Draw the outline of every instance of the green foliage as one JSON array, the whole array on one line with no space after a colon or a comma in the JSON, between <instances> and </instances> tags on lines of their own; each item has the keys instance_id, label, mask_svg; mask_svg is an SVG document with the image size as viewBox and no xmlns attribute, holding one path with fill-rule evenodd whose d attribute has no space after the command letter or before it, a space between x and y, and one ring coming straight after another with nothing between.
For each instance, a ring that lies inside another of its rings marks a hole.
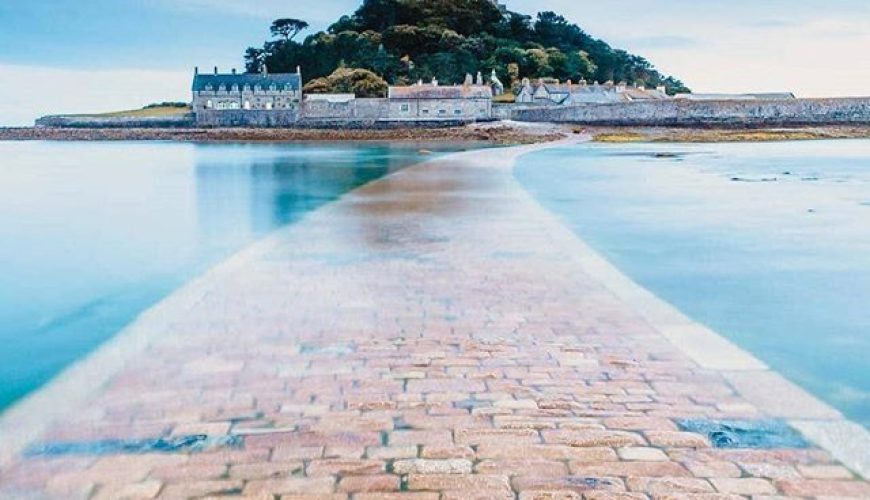
<instances>
[{"instance_id":1,"label":"green foliage","mask_svg":"<svg viewBox=\"0 0 870 500\"><path fill-rule=\"evenodd\" d=\"M162 102L158 103L154 103L146 105L142 109L167 108L188 108L189 104L185 102Z\"/></svg>"},{"instance_id":2,"label":"green foliage","mask_svg":"<svg viewBox=\"0 0 870 500\"><path fill-rule=\"evenodd\" d=\"M291 40L301 32L309 27L309 24L305 21L292 18L282 18L274 21L271 26L270 30L273 36L281 38L285 40Z\"/></svg>"},{"instance_id":3,"label":"green foliage","mask_svg":"<svg viewBox=\"0 0 870 500\"><path fill-rule=\"evenodd\" d=\"M328 76L310 80L304 87L304 92L313 94L324 93L343 93L354 94L358 97L385 97L388 87L387 82L373 72L365 69L339 67Z\"/></svg>"},{"instance_id":4,"label":"green foliage","mask_svg":"<svg viewBox=\"0 0 870 500\"><path fill-rule=\"evenodd\" d=\"M554 12L541 12L535 18L515 12L502 12L488 0L365 0L354 14L342 17L325 31L316 33L299 42L292 40L298 31L273 30L274 40L266 42L262 48L249 48L245 54L247 71L256 72L265 63L272 72L292 72L300 64L306 82L326 77L342 66L370 70L392 83L403 83L436 78L444 82L462 82L467 73L496 71L500 79L513 85L524 77L569 80L641 82L649 86L665 85L671 93L689 91L678 79L660 74L646 59L612 47L606 43L590 36L579 27Z\"/></svg>"}]
</instances>

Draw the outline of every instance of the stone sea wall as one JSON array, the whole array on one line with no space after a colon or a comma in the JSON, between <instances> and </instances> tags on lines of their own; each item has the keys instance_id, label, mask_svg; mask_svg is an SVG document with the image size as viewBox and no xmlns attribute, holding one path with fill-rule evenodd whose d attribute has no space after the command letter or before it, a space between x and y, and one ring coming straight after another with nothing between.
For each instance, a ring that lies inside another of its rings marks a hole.
<instances>
[{"instance_id":1,"label":"stone sea wall","mask_svg":"<svg viewBox=\"0 0 870 500\"><path fill-rule=\"evenodd\" d=\"M870 98L830 98L765 101L714 101L704 102L677 100L562 107L515 108L510 111L511 118L518 121L570 123L593 125L657 126L709 126L732 127L809 125L870 124Z\"/></svg>"},{"instance_id":2,"label":"stone sea wall","mask_svg":"<svg viewBox=\"0 0 870 500\"><path fill-rule=\"evenodd\" d=\"M63 115L52 115L43 117L36 120L35 125L39 127L72 128L187 128L195 125L195 119L193 113L181 115L157 117L114 117Z\"/></svg>"}]
</instances>

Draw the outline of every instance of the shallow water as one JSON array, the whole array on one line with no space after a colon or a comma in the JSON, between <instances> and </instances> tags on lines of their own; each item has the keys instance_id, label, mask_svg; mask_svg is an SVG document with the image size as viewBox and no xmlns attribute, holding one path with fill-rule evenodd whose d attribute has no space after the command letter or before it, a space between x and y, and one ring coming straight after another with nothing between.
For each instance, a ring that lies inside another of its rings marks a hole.
<instances>
[{"instance_id":1,"label":"shallow water","mask_svg":"<svg viewBox=\"0 0 870 500\"><path fill-rule=\"evenodd\" d=\"M870 178L870 140L750 144L680 145L580 145L530 154L521 159L515 173L524 186L580 236L633 279L694 318L726 336L858 422L870 427Z\"/></svg>"},{"instance_id":2,"label":"shallow water","mask_svg":"<svg viewBox=\"0 0 870 500\"><path fill-rule=\"evenodd\" d=\"M437 153L465 149L473 145L305 144L287 145L265 144L207 145L183 143L96 143L0 142L0 346L0 410L31 391L123 328L142 311L211 266L259 238L360 185L430 157L418 152L422 146Z\"/></svg>"}]
</instances>

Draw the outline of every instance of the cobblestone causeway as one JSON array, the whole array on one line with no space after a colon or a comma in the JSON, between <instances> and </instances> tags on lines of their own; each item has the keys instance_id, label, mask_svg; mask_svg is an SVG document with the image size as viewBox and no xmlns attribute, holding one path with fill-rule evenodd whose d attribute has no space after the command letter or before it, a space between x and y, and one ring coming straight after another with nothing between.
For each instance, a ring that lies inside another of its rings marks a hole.
<instances>
[{"instance_id":1,"label":"cobblestone causeway","mask_svg":"<svg viewBox=\"0 0 870 500\"><path fill-rule=\"evenodd\" d=\"M12 457L0 472L0 498L192 498L234 496L268 499L444 500L453 499L589 500L670 498L709 499L870 498L870 485L822 449L724 449L712 447L708 436L679 429L681 419L759 419L777 416L735 388L745 372L712 370L688 355L628 303L588 273L557 220L538 206L517 184L510 171L515 156L529 147L455 155L414 167L361 188L273 236L196 283L183 305L153 321L147 315L135 328L144 333L130 361L103 383L97 376L74 409L56 401L61 418L44 428L38 443L94 443L102 441L210 436L216 444L203 451L179 450L161 453L49 453Z\"/></svg>"}]
</instances>

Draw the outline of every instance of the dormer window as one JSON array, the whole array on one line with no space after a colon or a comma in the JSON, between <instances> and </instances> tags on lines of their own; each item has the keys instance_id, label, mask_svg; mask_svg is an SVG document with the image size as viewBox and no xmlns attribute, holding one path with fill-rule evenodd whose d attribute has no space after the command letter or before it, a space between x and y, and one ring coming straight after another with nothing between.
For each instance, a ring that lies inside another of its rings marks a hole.
<instances>
[{"instance_id":1,"label":"dormer window","mask_svg":"<svg viewBox=\"0 0 870 500\"><path fill-rule=\"evenodd\" d=\"M288 85L285 85L285 90L288 91L288 92L293 90L291 85L290 84L286 84Z\"/></svg>"},{"instance_id":2,"label":"dormer window","mask_svg":"<svg viewBox=\"0 0 870 500\"><path fill-rule=\"evenodd\" d=\"M255 92L257 92L261 91L261 86L256 84L254 88Z\"/></svg>"},{"instance_id":3,"label":"dormer window","mask_svg":"<svg viewBox=\"0 0 870 500\"><path fill-rule=\"evenodd\" d=\"M222 92L225 92L226 90L226 86L223 84L221 84L218 90Z\"/></svg>"},{"instance_id":4,"label":"dormer window","mask_svg":"<svg viewBox=\"0 0 870 500\"><path fill-rule=\"evenodd\" d=\"M210 84L209 84L205 86L205 90L207 91L211 91L213 90L213 86Z\"/></svg>"},{"instance_id":5,"label":"dormer window","mask_svg":"<svg viewBox=\"0 0 870 500\"><path fill-rule=\"evenodd\" d=\"M251 88L249 84L245 84L243 88L244 90L244 91L248 92L252 89Z\"/></svg>"},{"instance_id":6,"label":"dormer window","mask_svg":"<svg viewBox=\"0 0 870 500\"><path fill-rule=\"evenodd\" d=\"M239 88L237 84L234 84L232 87L232 91L234 92L238 92Z\"/></svg>"},{"instance_id":7,"label":"dormer window","mask_svg":"<svg viewBox=\"0 0 870 500\"><path fill-rule=\"evenodd\" d=\"M277 86L275 84L271 84L269 88L270 91L275 91L277 90Z\"/></svg>"}]
</instances>

